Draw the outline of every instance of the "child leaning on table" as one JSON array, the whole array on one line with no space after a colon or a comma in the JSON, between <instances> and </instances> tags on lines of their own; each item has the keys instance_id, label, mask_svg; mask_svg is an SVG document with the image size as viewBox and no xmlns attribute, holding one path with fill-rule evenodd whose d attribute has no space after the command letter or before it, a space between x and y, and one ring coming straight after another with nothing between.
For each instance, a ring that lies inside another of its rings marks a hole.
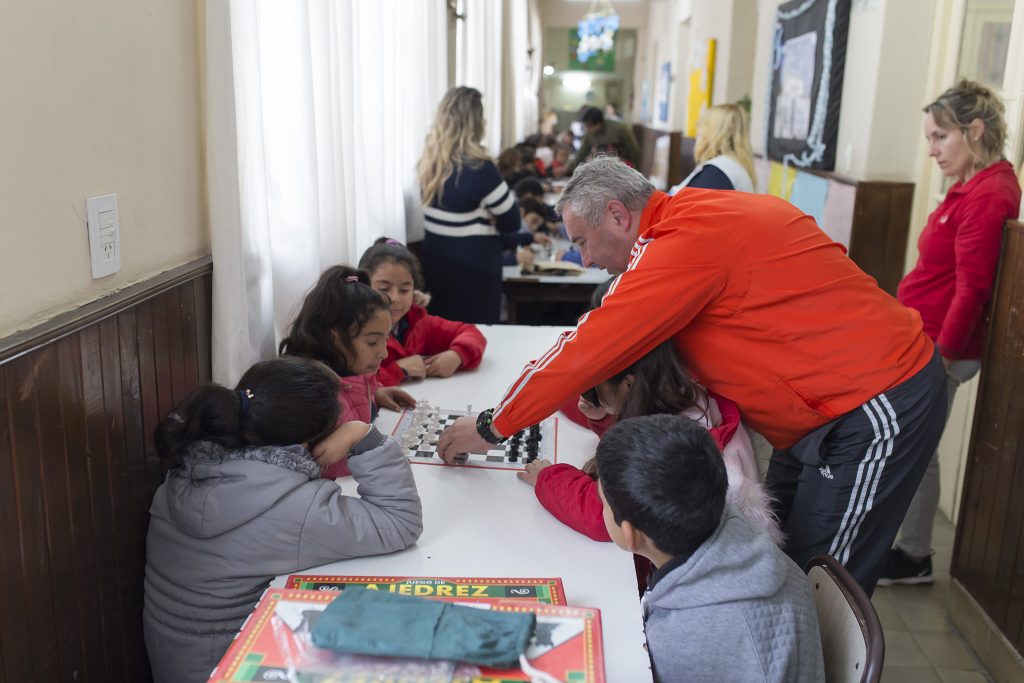
<instances>
[{"instance_id":1,"label":"child leaning on table","mask_svg":"<svg viewBox=\"0 0 1024 683\"><path fill-rule=\"evenodd\" d=\"M761 484L752 446L741 421L738 407L731 401L710 393L693 379L681 363L673 343L670 339L661 344L635 363L586 393L579 401L579 407L601 434L617 421L633 417L660 414L680 415L708 430L721 455L728 474L727 498L729 503L776 543L781 545L782 535L771 509L769 497ZM596 459L592 459L581 469L565 463L553 464L547 460L538 460L527 464L519 478L534 486L538 500L554 516L565 524L595 540L609 541L602 517L596 482Z\"/></svg>"},{"instance_id":2,"label":"child leaning on table","mask_svg":"<svg viewBox=\"0 0 1024 683\"><path fill-rule=\"evenodd\" d=\"M213 384L199 387L159 424L154 437L158 454L171 467L152 501L146 551L143 626L155 683L205 682L273 577L344 559L396 551L412 545L422 533L422 510L409 463L397 444L364 422L352 421L337 427L338 376L321 362L295 357L286 357L257 363L244 374L234 390ZM329 434L344 448L361 497L345 496L338 485L320 477L320 467L312 454Z\"/></svg>"},{"instance_id":3,"label":"child leaning on table","mask_svg":"<svg viewBox=\"0 0 1024 683\"><path fill-rule=\"evenodd\" d=\"M379 406L395 410L403 406L414 407L416 402L408 393L396 388L383 388L378 385L377 373L388 354L387 341L392 326L389 300L371 287L367 273L348 266L336 265L324 271L318 281L306 296L301 308L279 348L281 354L307 357L323 362L341 378L336 399L341 409L337 424L357 420L369 423L375 420ZM335 478L350 474L344 462L345 450L332 436L327 438L317 452L318 460L324 467L324 478Z\"/></svg>"},{"instance_id":4,"label":"child leaning on table","mask_svg":"<svg viewBox=\"0 0 1024 683\"><path fill-rule=\"evenodd\" d=\"M626 419L608 430L597 449L597 467L604 522L611 537L621 548L647 557L657 568L649 580L642 604L647 642L655 676L660 683L705 681L712 682L815 682L824 680L823 662L816 611L809 583L802 571L763 533L726 503L727 474L718 449L705 429L679 416L659 415Z\"/></svg>"},{"instance_id":5,"label":"child leaning on table","mask_svg":"<svg viewBox=\"0 0 1024 683\"><path fill-rule=\"evenodd\" d=\"M403 245L394 239L380 238L363 254L358 266L368 273L371 286L389 299L392 323L391 334L387 341L387 354L376 376L383 386L394 386L406 379L420 379L426 377L449 377L459 370L471 370L479 365L486 346L486 340L476 326L428 314L424 305L420 305L415 301L416 287L422 287L422 278L419 260Z\"/></svg>"}]
</instances>

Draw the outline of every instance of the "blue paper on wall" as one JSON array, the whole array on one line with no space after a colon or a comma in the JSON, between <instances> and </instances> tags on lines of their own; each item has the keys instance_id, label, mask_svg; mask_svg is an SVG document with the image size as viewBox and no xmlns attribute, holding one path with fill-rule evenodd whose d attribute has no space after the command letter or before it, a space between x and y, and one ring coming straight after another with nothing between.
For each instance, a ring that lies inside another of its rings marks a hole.
<instances>
[{"instance_id":1,"label":"blue paper on wall","mask_svg":"<svg viewBox=\"0 0 1024 683\"><path fill-rule=\"evenodd\" d=\"M828 180L806 172L799 171L795 180L790 198L790 202L800 209L814 218L819 227L823 226L826 202L828 196L829 186Z\"/></svg>"}]
</instances>

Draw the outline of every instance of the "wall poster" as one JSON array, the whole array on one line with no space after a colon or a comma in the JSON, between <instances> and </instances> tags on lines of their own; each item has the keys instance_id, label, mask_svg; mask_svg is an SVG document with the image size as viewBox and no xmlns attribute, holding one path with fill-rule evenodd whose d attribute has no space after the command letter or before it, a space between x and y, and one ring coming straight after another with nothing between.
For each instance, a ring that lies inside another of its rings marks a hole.
<instances>
[{"instance_id":1,"label":"wall poster","mask_svg":"<svg viewBox=\"0 0 1024 683\"><path fill-rule=\"evenodd\" d=\"M688 137L696 137L697 123L705 108L711 106L714 81L717 39L708 39L706 43L706 50L704 56L698 53L691 57L692 68L690 74L685 133Z\"/></svg>"},{"instance_id":2,"label":"wall poster","mask_svg":"<svg viewBox=\"0 0 1024 683\"><path fill-rule=\"evenodd\" d=\"M664 62L661 67L658 84L658 93L657 120L662 123L669 123L669 108L671 84L672 79L671 70L671 62Z\"/></svg>"},{"instance_id":3,"label":"wall poster","mask_svg":"<svg viewBox=\"0 0 1024 683\"><path fill-rule=\"evenodd\" d=\"M827 170L834 169L850 8L850 0L792 0L781 5L777 11L771 77L768 90L767 153L769 157L786 165Z\"/></svg>"}]
</instances>

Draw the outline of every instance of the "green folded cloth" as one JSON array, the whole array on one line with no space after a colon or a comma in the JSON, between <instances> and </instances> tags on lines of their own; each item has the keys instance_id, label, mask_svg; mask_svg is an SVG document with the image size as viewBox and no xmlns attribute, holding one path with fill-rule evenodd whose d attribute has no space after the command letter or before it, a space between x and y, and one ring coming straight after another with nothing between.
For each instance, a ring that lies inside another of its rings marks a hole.
<instances>
[{"instance_id":1,"label":"green folded cloth","mask_svg":"<svg viewBox=\"0 0 1024 683\"><path fill-rule=\"evenodd\" d=\"M536 618L532 612L500 612L463 606L434 600L350 587L341 593L326 609L312 628L312 639L315 646L344 653L459 661L497 668L515 668L533 632Z\"/></svg>"}]
</instances>

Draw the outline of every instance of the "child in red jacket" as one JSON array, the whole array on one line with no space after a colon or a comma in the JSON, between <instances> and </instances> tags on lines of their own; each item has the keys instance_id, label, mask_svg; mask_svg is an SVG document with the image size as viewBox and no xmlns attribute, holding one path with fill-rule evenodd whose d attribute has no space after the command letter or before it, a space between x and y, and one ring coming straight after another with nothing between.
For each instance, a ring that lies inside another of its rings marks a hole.
<instances>
[{"instance_id":1,"label":"child in red jacket","mask_svg":"<svg viewBox=\"0 0 1024 683\"><path fill-rule=\"evenodd\" d=\"M741 423L738 407L723 397L711 395L691 378L680 362L672 341L663 343L633 365L587 392L579 401L579 408L596 433L601 434L617 421L633 417L660 414L677 414L698 422L708 429L722 453L728 476L727 502L738 512L752 521L755 527L763 529L776 544L781 544L782 535L770 508L769 499L761 484L751 443ZM603 515L603 506L597 490L595 460L591 459L582 470L568 464L539 460L526 464L526 471L518 474L520 479L534 486L538 501L559 521L596 541L610 541ZM644 557L634 555L639 592L643 593L652 566Z\"/></svg>"},{"instance_id":2,"label":"child in red jacket","mask_svg":"<svg viewBox=\"0 0 1024 683\"><path fill-rule=\"evenodd\" d=\"M371 286L389 299L392 322L391 334L387 342L387 354L376 377L384 387L396 385L406 379L420 379L426 377L447 377L459 370L468 370L479 366L487 341L474 325L450 320L428 314L424 308L414 303L414 291L422 282L419 260L404 246L394 239L380 238L363 255L358 266L369 273Z\"/></svg>"},{"instance_id":3,"label":"child in red jacket","mask_svg":"<svg viewBox=\"0 0 1024 683\"><path fill-rule=\"evenodd\" d=\"M692 380L681 364L672 342L668 340L630 367L585 394L580 401L580 409L590 420L607 429L610 420L665 413L681 415L700 423L707 428L722 452L729 478L728 503L779 543L782 538L777 523L770 510L769 499L761 484L750 440L741 424L739 411L735 404L720 396L709 395L704 388ZM519 477L536 488L536 495L543 506L563 523L595 540L609 541L594 477L594 459L581 470L565 463L555 465L545 459L529 463Z\"/></svg>"}]
</instances>

